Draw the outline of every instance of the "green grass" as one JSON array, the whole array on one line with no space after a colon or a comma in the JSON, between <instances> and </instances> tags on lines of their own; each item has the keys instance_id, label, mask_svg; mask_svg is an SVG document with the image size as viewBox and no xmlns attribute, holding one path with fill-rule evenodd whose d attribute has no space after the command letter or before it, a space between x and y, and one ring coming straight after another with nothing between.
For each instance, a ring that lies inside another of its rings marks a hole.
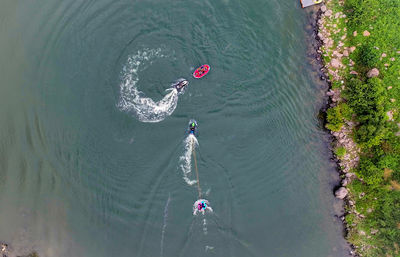
<instances>
[{"instance_id":1,"label":"green grass","mask_svg":"<svg viewBox=\"0 0 400 257\"><path fill-rule=\"evenodd\" d=\"M355 209L359 214L352 213L346 216L346 221L349 225L350 229L348 240L359 248L356 250L364 256L400 256L400 193L400 137L395 135L399 130L400 117L399 113L400 103L400 0L345 0L344 6L340 6L338 0L333 0L328 6L334 13L341 12L348 16L344 19L329 18L328 23L337 23L336 28L341 28L340 32L332 36L336 46L345 33L347 38L342 41L347 46L356 46L356 51L350 54L349 58L343 58L342 62L347 65L350 59L355 61L354 69L359 75L350 75L348 66L341 73L346 85L345 90L341 94L345 101L327 111L327 128L338 132L347 120L353 120L357 124L352 135L361 150L359 166L355 170L357 176L363 180L355 180L348 186L352 199L356 202ZM378 68L380 72L379 76L375 78L367 78L367 72L372 68ZM393 111L394 121L388 121L386 112ZM333 81L332 88L341 88L340 81ZM337 148L335 152L337 156L344 155L343 149ZM363 31L368 31L371 36L363 36ZM353 31L357 31L357 35L353 36ZM347 32L342 31L347 25ZM324 58L330 60L331 56ZM375 234L370 233L377 230Z\"/></svg>"}]
</instances>

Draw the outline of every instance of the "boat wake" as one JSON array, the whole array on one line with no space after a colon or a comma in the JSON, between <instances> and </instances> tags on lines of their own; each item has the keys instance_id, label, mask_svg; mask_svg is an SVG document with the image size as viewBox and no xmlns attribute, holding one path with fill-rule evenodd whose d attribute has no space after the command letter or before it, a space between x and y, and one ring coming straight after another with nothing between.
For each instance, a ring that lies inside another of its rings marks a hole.
<instances>
[{"instance_id":1,"label":"boat wake","mask_svg":"<svg viewBox=\"0 0 400 257\"><path fill-rule=\"evenodd\" d=\"M197 179L190 179L191 175L191 173L192 153L194 149L198 144L198 142L195 136L191 134L189 134L186 138L184 142L185 144L185 150L183 154L180 158L180 166L183 173L183 178L185 182L189 185L193 185L197 183Z\"/></svg>"},{"instance_id":2,"label":"boat wake","mask_svg":"<svg viewBox=\"0 0 400 257\"><path fill-rule=\"evenodd\" d=\"M157 49L146 49L142 51L138 51L137 54L129 57L126 64L123 69L122 81L120 85L120 98L117 106L123 111L131 114L136 117L139 121L146 122L160 122L173 113L177 105L178 99L178 91L174 88L170 88L165 91L170 91L161 100L156 102L150 98L144 96L144 94L136 87L139 80L138 71L144 69L153 62L156 58L165 57L161 52L160 48Z\"/></svg>"},{"instance_id":3,"label":"boat wake","mask_svg":"<svg viewBox=\"0 0 400 257\"><path fill-rule=\"evenodd\" d=\"M160 256L163 257L164 249L164 240L165 234L167 223L168 213L168 209L171 199L170 194L169 194L164 210L163 224L161 236L160 249Z\"/></svg>"}]
</instances>

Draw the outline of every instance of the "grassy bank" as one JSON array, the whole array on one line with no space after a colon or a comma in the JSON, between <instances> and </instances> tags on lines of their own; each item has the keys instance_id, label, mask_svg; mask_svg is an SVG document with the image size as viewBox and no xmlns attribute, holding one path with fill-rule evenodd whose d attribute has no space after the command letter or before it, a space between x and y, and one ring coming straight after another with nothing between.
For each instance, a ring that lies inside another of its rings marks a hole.
<instances>
[{"instance_id":1,"label":"grassy bank","mask_svg":"<svg viewBox=\"0 0 400 257\"><path fill-rule=\"evenodd\" d=\"M347 172L356 173L356 179L345 185L349 189L346 220L348 231L348 241L357 247L356 252L363 256L400 256L400 111L400 0L332 0L327 2L323 26L326 34L333 42L326 39L324 43L323 52L333 90L331 94L338 94L337 99L327 113L328 129L339 132L347 127L351 129L351 136L359 150L358 157L348 155L349 159L357 158L357 165ZM349 150L345 144L336 148L337 158L343 158Z\"/></svg>"}]
</instances>

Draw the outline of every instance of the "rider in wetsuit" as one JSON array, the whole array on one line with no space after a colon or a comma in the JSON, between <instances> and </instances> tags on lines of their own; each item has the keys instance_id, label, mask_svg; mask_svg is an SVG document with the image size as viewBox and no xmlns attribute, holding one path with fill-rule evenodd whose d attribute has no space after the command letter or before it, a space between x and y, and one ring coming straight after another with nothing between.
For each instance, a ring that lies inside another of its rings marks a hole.
<instances>
[{"instance_id":1,"label":"rider in wetsuit","mask_svg":"<svg viewBox=\"0 0 400 257\"><path fill-rule=\"evenodd\" d=\"M184 80L180 81L173 86L178 90L176 91L180 92L188 85L188 81L187 80Z\"/></svg>"},{"instance_id":2,"label":"rider in wetsuit","mask_svg":"<svg viewBox=\"0 0 400 257\"><path fill-rule=\"evenodd\" d=\"M191 134L195 134L196 126L195 122L191 122L193 123L190 123L189 129L190 127L190 132Z\"/></svg>"}]
</instances>

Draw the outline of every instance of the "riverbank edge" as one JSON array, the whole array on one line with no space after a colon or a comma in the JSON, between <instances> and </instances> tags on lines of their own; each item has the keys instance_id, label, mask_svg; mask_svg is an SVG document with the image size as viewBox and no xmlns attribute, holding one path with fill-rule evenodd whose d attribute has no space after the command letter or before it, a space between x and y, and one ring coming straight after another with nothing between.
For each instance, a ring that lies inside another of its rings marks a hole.
<instances>
[{"instance_id":1,"label":"riverbank edge","mask_svg":"<svg viewBox=\"0 0 400 257\"><path fill-rule=\"evenodd\" d=\"M346 16L343 11L334 12L332 7L337 7L334 9L341 9L345 1L340 1L336 4L331 0L326 0L323 4L319 6L316 17L316 23L315 38L318 42L317 55L316 59L321 63L321 70L324 75L320 76L322 80L326 80L329 88L326 94L328 98L328 104L321 110L324 114L324 123L327 124L327 111L336 106L342 102L341 92L345 87L345 81L342 75L347 69L348 65L353 66L354 64L351 59L347 65L342 63L342 57L348 57L355 49L355 47L347 47L345 42L347 31L346 27L338 28L338 22L333 21L342 19L341 23L347 23ZM351 228L346 221L346 216L352 213L360 215L355 208L355 199L349 192L348 186L354 179L358 179L355 173L350 172L359 165L360 153L360 149L354 141L352 132L355 125L351 120L347 120L338 132L327 128L331 136L331 150L333 154L334 161L337 165L337 171L341 179L339 184L335 186L334 191L335 197L344 201L344 214L339 217L343 225L343 232L346 240L350 247L350 256L360 256L357 250L361 246L352 244L348 239ZM336 149L344 149L343 157L338 153ZM334 88L332 83L341 84L341 86ZM331 36L333 32L335 37Z\"/></svg>"}]
</instances>

